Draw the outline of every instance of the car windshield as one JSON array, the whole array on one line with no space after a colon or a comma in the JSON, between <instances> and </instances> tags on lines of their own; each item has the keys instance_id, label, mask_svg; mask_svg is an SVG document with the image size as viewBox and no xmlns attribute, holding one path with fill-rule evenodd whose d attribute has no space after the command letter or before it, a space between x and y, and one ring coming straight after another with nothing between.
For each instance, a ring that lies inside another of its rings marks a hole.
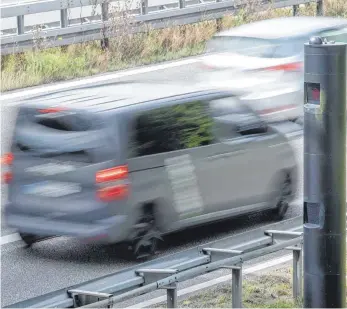
<instances>
[{"instance_id":1,"label":"car windshield","mask_svg":"<svg viewBox=\"0 0 347 309\"><path fill-rule=\"evenodd\" d=\"M281 58L293 56L302 52L306 38L284 39L269 40L265 39L248 37L226 36L215 36L207 43L206 52L211 53L229 52L239 54L245 56L267 58Z\"/></svg>"}]
</instances>

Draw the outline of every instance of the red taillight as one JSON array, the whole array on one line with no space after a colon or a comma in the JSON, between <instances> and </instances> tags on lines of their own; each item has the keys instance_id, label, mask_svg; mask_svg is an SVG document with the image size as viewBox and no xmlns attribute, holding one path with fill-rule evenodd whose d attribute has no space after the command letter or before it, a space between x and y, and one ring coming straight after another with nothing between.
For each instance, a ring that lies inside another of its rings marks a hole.
<instances>
[{"instance_id":1,"label":"red taillight","mask_svg":"<svg viewBox=\"0 0 347 309\"><path fill-rule=\"evenodd\" d=\"M96 182L99 187L97 191L97 195L99 199L105 202L110 202L110 201L123 199L127 197L129 193L128 174L128 167L125 165L119 166L99 171L96 174Z\"/></svg>"},{"instance_id":2,"label":"red taillight","mask_svg":"<svg viewBox=\"0 0 347 309\"><path fill-rule=\"evenodd\" d=\"M2 178L2 183L8 184L12 181L13 177L13 175L11 171L9 171L11 165L12 165L14 157L12 153L8 153L1 157L1 165L3 165L6 171L3 173Z\"/></svg>"},{"instance_id":3,"label":"red taillight","mask_svg":"<svg viewBox=\"0 0 347 309\"><path fill-rule=\"evenodd\" d=\"M128 176L128 167L126 166L120 166L112 168L103 170L97 172L96 177L96 182L99 183L107 182L116 180L123 179Z\"/></svg>"},{"instance_id":4,"label":"red taillight","mask_svg":"<svg viewBox=\"0 0 347 309\"><path fill-rule=\"evenodd\" d=\"M291 63L283 64L266 68L265 70L278 71L298 71L302 70L302 63L300 62L294 62L296 63Z\"/></svg>"},{"instance_id":5,"label":"red taillight","mask_svg":"<svg viewBox=\"0 0 347 309\"><path fill-rule=\"evenodd\" d=\"M1 165L11 165L13 161L14 156L13 155L12 153L8 153L4 155L1 159Z\"/></svg>"},{"instance_id":6,"label":"red taillight","mask_svg":"<svg viewBox=\"0 0 347 309\"><path fill-rule=\"evenodd\" d=\"M123 199L127 197L129 193L129 185L127 184L119 184L119 185L103 188L98 190L97 193L99 199L105 202L109 202L111 201Z\"/></svg>"},{"instance_id":7,"label":"red taillight","mask_svg":"<svg viewBox=\"0 0 347 309\"><path fill-rule=\"evenodd\" d=\"M66 110L66 108L58 107L51 107L53 108L39 109L38 112L43 114L52 113L56 113Z\"/></svg>"},{"instance_id":8,"label":"red taillight","mask_svg":"<svg viewBox=\"0 0 347 309\"><path fill-rule=\"evenodd\" d=\"M259 110L259 113L263 115L268 114L276 113L297 108L298 106L294 104L289 104L291 105L287 105L275 107L261 110Z\"/></svg>"},{"instance_id":9,"label":"red taillight","mask_svg":"<svg viewBox=\"0 0 347 309\"><path fill-rule=\"evenodd\" d=\"M6 172L3 174L2 181L3 183L8 184L12 181L13 176L11 172Z\"/></svg>"}]
</instances>

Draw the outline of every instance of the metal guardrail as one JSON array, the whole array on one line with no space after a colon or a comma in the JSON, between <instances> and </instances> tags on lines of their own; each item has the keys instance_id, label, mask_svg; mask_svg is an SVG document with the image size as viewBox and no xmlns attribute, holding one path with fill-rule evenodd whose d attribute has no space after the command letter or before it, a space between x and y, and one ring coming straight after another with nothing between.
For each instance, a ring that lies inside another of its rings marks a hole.
<instances>
[{"instance_id":1,"label":"metal guardrail","mask_svg":"<svg viewBox=\"0 0 347 309\"><path fill-rule=\"evenodd\" d=\"M167 289L168 308L177 307L177 283L211 272L225 268L232 270L232 308L242 308L242 266L244 262L285 249L293 251L293 295L294 299L300 299L302 294L302 257L301 252L303 239L302 234L302 215L294 218L221 239L180 252L122 270L116 273L99 278L77 285L50 293L5 307L6 308L94 308L111 307L116 303L160 289Z\"/></svg>"},{"instance_id":2,"label":"metal guardrail","mask_svg":"<svg viewBox=\"0 0 347 309\"><path fill-rule=\"evenodd\" d=\"M110 3L120 0L45 0L35 2L1 6L1 18L17 18L17 33L2 31L1 39L1 51L2 55L22 52L38 45L42 48L61 46L85 42L93 40L100 40L107 46L108 39L123 33L124 23L121 19L112 19L110 9ZM313 2L317 3L317 15L323 15L323 0L180 0L176 3L165 4L157 6L148 6L148 0L141 0L140 8L127 11L126 32L130 33L146 32L149 28L158 29L200 22L206 20L219 19L227 14L236 12L252 3L252 8L258 11L274 8L293 7L294 16L299 5ZM25 16L40 13L51 12L60 10L60 26L53 23L48 23L41 29L25 29ZM68 9L86 6L101 6L101 12L99 20L95 16L72 20L68 20Z\"/></svg>"}]
</instances>

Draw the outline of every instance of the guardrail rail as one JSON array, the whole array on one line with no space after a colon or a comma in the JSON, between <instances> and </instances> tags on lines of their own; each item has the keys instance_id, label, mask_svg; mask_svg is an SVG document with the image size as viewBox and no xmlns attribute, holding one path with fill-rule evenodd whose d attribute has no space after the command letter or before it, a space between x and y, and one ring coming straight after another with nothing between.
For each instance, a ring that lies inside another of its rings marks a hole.
<instances>
[{"instance_id":1,"label":"guardrail rail","mask_svg":"<svg viewBox=\"0 0 347 309\"><path fill-rule=\"evenodd\" d=\"M168 308L177 308L177 283L211 272L225 268L232 270L232 308L242 308L242 267L244 262L285 249L293 251L293 297L299 300L302 296L302 256L301 252L303 240L302 233L302 215L294 218L268 225L236 235L231 236L167 256L121 270L115 273L77 285L50 293L5 307L6 308L94 308L111 307L115 304L140 295L163 289L167 290Z\"/></svg>"},{"instance_id":2,"label":"guardrail rail","mask_svg":"<svg viewBox=\"0 0 347 309\"><path fill-rule=\"evenodd\" d=\"M113 3L120 0L42 0L44 1L28 2L1 6L1 20L16 18L16 29L1 29L1 51L2 55L22 52L35 47L44 48L63 46L95 40L100 40L103 47L108 47L108 38L114 37L123 32L125 26L130 33L146 32L149 28L158 29L200 22L205 20L220 19L227 14L234 13L252 3L252 9L259 11L293 6L293 15L295 15L299 5L313 2L317 3L317 15L323 15L323 0L172 0L176 2L154 6L148 6L148 0L141 0L140 7L123 11L127 17L126 26L120 21L123 17L118 18L119 25L110 17L113 13L109 10ZM33 14L55 12L60 11L60 19L58 23L54 21L47 22L42 25L33 25L25 28L25 17ZM93 11L100 8L100 14L91 14L91 16L69 19L68 14L70 9L78 8L82 9L87 7L93 7Z\"/></svg>"}]
</instances>

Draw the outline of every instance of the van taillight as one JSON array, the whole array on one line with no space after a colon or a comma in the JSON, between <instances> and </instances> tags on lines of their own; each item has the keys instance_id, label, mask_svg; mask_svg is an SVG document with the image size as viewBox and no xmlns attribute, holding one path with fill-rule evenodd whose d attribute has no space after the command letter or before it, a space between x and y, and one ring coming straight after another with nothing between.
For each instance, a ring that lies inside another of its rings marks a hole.
<instances>
[{"instance_id":1,"label":"van taillight","mask_svg":"<svg viewBox=\"0 0 347 309\"><path fill-rule=\"evenodd\" d=\"M2 181L3 183L8 184L12 181L13 176L11 172L6 172L3 174Z\"/></svg>"},{"instance_id":2,"label":"van taillight","mask_svg":"<svg viewBox=\"0 0 347 309\"><path fill-rule=\"evenodd\" d=\"M97 172L96 177L96 182L99 183L107 182L126 178L128 175L128 168L125 164L124 166L120 166L103 170Z\"/></svg>"},{"instance_id":3,"label":"van taillight","mask_svg":"<svg viewBox=\"0 0 347 309\"><path fill-rule=\"evenodd\" d=\"M106 202L123 199L127 197L129 193L128 172L128 167L125 165L120 166L99 171L96 174L96 183L98 187L97 194L98 198L103 201Z\"/></svg>"},{"instance_id":4,"label":"van taillight","mask_svg":"<svg viewBox=\"0 0 347 309\"><path fill-rule=\"evenodd\" d=\"M12 180L13 176L11 171L10 170L10 166L12 165L14 157L12 153L8 153L1 157L1 161L2 169L5 169L5 172L3 172L2 177L2 182L6 184L9 184Z\"/></svg>"},{"instance_id":5,"label":"van taillight","mask_svg":"<svg viewBox=\"0 0 347 309\"><path fill-rule=\"evenodd\" d=\"M127 197L129 192L129 185L127 184L119 184L119 185L103 188L98 190L97 193L99 199L105 202L109 202L111 201L123 199Z\"/></svg>"},{"instance_id":6,"label":"van taillight","mask_svg":"<svg viewBox=\"0 0 347 309\"><path fill-rule=\"evenodd\" d=\"M12 153L8 153L4 155L1 159L1 165L11 165L13 161L14 156L13 155Z\"/></svg>"},{"instance_id":7,"label":"van taillight","mask_svg":"<svg viewBox=\"0 0 347 309\"><path fill-rule=\"evenodd\" d=\"M294 63L290 63L278 65L266 68L265 70L278 71L290 71L294 72L297 71L301 71L303 66L304 65L300 62L292 62Z\"/></svg>"},{"instance_id":8,"label":"van taillight","mask_svg":"<svg viewBox=\"0 0 347 309\"><path fill-rule=\"evenodd\" d=\"M61 112L66 110L66 108L62 107L50 107L52 108L39 109L38 112L42 114L57 113Z\"/></svg>"}]
</instances>

